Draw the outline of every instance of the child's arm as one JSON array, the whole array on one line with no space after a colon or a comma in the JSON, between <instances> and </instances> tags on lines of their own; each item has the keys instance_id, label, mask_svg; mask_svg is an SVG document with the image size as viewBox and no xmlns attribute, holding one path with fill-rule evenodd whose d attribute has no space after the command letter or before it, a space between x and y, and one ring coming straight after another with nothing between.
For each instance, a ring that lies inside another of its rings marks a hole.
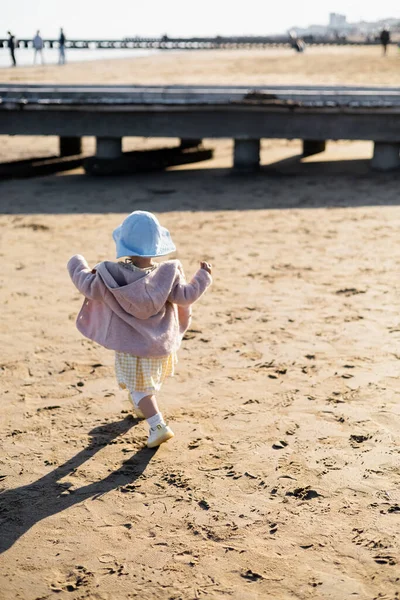
<instances>
[{"instance_id":1,"label":"child's arm","mask_svg":"<svg viewBox=\"0 0 400 600\"><path fill-rule=\"evenodd\" d=\"M180 266L180 279L171 292L168 300L172 303L182 306L189 306L199 299L201 295L205 292L208 286L212 284L211 267L208 263L201 262L201 268L197 271L192 280L189 284L186 284L182 268Z\"/></svg>"},{"instance_id":2,"label":"child's arm","mask_svg":"<svg viewBox=\"0 0 400 600\"><path fill-rule=\"evenodd\" d=\"M74 255L68 262L67 267L71 278L74 284L77 288L86 298L100 300L104 298L104 285L101 279L96 274L95 270L91 271L84 257L80 255Z\"/></svg>"}]
</instances>

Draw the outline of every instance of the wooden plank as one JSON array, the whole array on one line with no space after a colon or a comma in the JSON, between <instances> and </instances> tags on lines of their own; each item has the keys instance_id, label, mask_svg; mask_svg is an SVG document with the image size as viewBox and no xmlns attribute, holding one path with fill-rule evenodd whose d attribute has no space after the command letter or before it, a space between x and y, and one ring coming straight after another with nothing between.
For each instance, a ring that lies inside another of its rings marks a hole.
<instances>
[{"instance_id":1,"label":"wooden plank","mask_svg":"<svg viewBox=\"0 0 400 600\"><path fill-rule=\"evenodd\" d=\"M0 89L0 110L13 110L35 106L46 108L54 106L132 106L136 105L185 106L189 105L206 106L253 104L259 105L276 104L316 107L332 107L336 106L389 108L395 106L400 106L400 88L382 88L295 86L288 87L278 86L265 87L193 86L115 86L10 86L2 85Z\"/></svg>"},{"instance_id":2,"label":"wooden plank","mask_svg":"<svg viewBox=\"0 0 400 600\"><path fill-rule=\"evenodd\" d=\"M142 105L115 105L111 104L105 105L58 105L40 105L34 104L26 106L21 112L17 105L10 104L0 107L0 113L8 111L13 115L18 115L39 112L46 114L73 114L78 113L90 115L103 114L152 114L163 113L172 115L187 113L216 114L229 112L233 114L237 113L256 114L278 114L282 113L291 114L333 115L335 114L380 115L400 114L400 105L390 106L358 105L352 106L330 105L325 106L315 105L311 106L290 104L285 103L265 104L198 105L194 104L178 105Z\"/></svg>"}]
</instances>

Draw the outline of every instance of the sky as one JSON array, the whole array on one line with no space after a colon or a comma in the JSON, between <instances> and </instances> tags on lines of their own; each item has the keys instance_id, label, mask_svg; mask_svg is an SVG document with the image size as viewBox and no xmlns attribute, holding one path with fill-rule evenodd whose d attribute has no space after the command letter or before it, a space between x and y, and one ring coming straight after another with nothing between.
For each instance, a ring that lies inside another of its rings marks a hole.
<instances>
[{"instance_id":1,"label":"sky","mask_svg":"<svg viewBox=\"0 0 400 600\"><path fill-rule=\"evenodd\" d=\"M206 0L199 2L188 0L103 0L3 0L0 36L5 36L9 28L18 38L31 37L39 28L43 37L57 37L61 25L69 38L117 38L140 36L158 36L163 35L188 37L195 36L238 35L267 35L273 33L283 33L294 26L302 27L311 24L327 24L329 12L338 12L346 15L349 22L363 20L371 21L389 17L400 18L400 0L383 0L376 2L369 0L279 0L275 2L268 0Z\"/></svg>"}]
</instances>

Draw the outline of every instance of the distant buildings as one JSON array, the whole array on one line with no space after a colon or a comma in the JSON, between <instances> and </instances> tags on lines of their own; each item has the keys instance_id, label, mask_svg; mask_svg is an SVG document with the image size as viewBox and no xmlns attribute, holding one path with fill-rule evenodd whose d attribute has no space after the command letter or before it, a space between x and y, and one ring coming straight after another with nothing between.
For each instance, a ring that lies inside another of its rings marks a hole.
<instances>
[{"instance_id":1,"label":"distant buildings","mask_svg":"<svg viewBox=\"0 0 400 600\"><path fill-rule=\"evenodd\" d=\"M329 17L329 21L327 25L313 24L306 28L297 27L293 27L289 30L294 33L299 37L303 37L312 36L316 38L321 37L337 38L372 39L376 38L381 30L385 27L389 28L393 34L400 34L400 19L390 18L372 22L361 21L354 23L348 23L345 15L337 13L330 13Z\"/></svg>"},{"instance_id":2,"label":"distant buildings","mask_svg":"<svg viewBox=\"0 0 400 600\"><path fill-rule=\"evenodd\" d=\"M346 16L341 14L335 13L330 13L329 18L329 24L327 28L328 30L337 31L347 31L350 25L347 23Z\"/></svg>"}]
</instances>

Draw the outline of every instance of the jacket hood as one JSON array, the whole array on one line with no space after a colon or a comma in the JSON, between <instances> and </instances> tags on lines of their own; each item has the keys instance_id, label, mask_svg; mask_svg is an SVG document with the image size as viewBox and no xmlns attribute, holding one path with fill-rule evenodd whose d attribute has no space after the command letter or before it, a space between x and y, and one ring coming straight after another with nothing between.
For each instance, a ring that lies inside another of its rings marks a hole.
<instances>
[{"instance_id":1,"label":"jacket hood","mask_svg":"<svg viewBox=\"0 0 400 600\"><path fill-rule=\"evenodd\" d=\"M139 319L147 319L159 313L165 305L179 275L180 263L176 260L172 260L161 263L152 271L148 273L129 269L118 263L106 261L96 267L97 272L103 281L106 287L123 310Z\"/></svg>"}]
</instances>

